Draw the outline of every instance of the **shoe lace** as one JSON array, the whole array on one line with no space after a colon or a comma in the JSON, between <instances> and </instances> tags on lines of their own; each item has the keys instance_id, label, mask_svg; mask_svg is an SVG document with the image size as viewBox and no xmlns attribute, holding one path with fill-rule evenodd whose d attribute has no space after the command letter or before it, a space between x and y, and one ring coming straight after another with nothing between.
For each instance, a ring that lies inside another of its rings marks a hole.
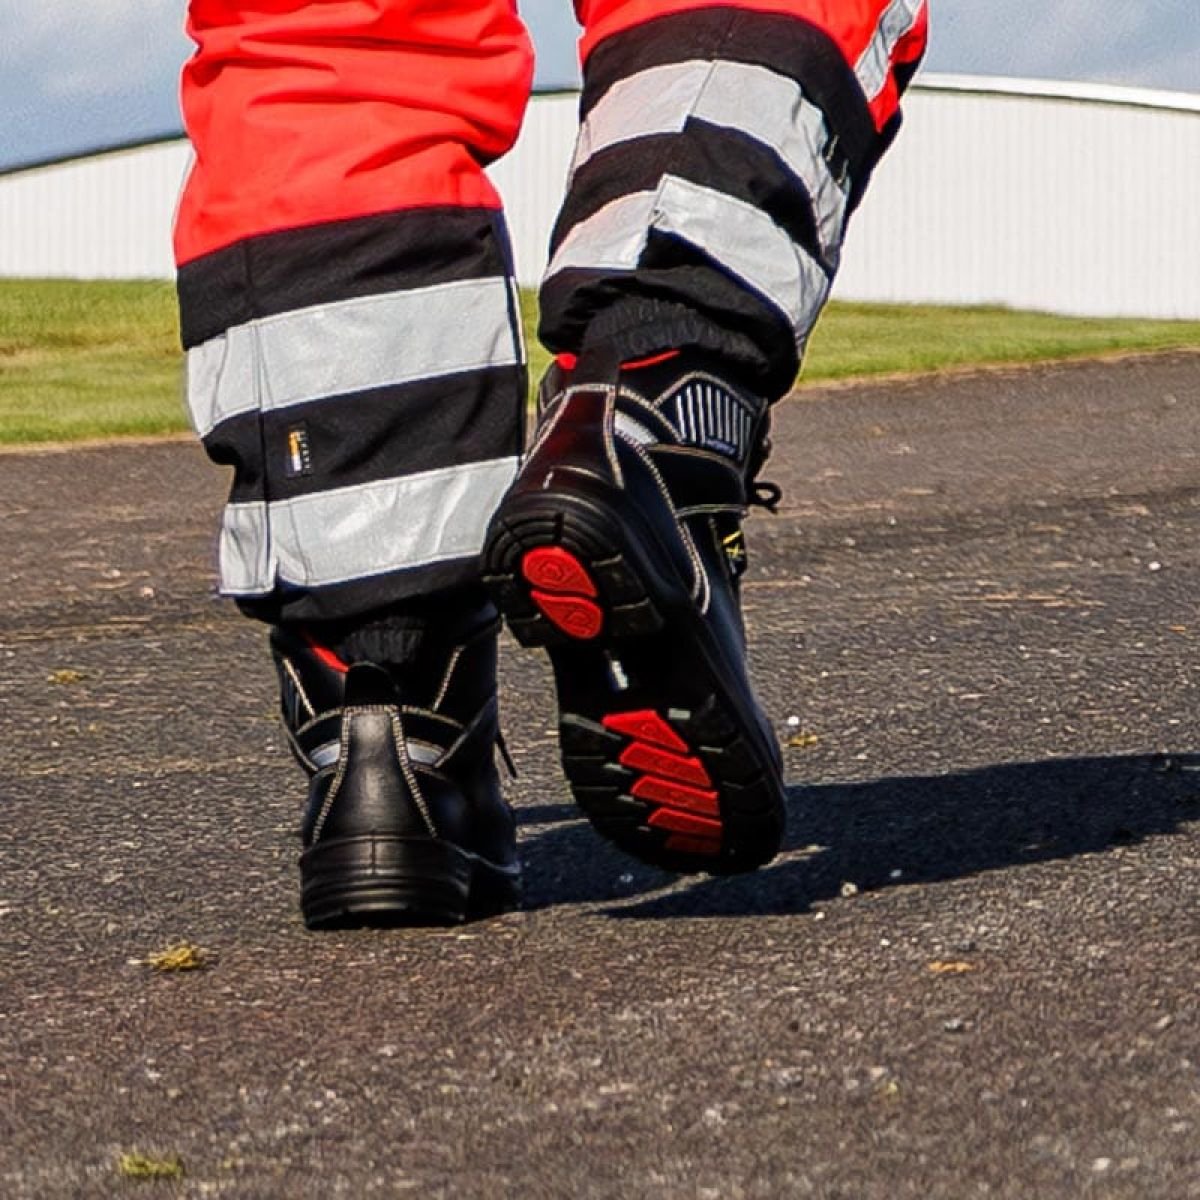
<instances>
[{"instance_id":1,"label":"shoe lace","mask_svg":"<svg viewBox=\"0 0 1200 1200\"><path fill-rule=\"evenodd\" d=\"M782 488L774 482L765 480L755 480L751 485L748 497L749 506L763 508L772 513L777 513L783 494Z\"/></svg>"},{"instance_id":2,"label":"shoe lace","mask_svg":"<svg viewBox=\"0 0 1200 1200\"><path fill-rule=\"evenodd\" d=\"M509 773L510 778L514 780L518 778L518 771L507 744L502 733L497 728L496 735L496 746Z\"/></svg>"},{"instance_id":3,"label":"shoe lace","mask_svg":"<svg viewBox=\"0 0 1200 1200\"><path fill-rule=\"evenodd\" d=\"M757 445L749 457L747 475L750 482L748 490L748 504L753 507L760 507L772 513L776 513L783 496L783 490L778 484L768 480L758 480L756 477L770 456L773 446L769 433L770 417L769 412L764 420L763 430Z\"/></svg>"}]
</instances>

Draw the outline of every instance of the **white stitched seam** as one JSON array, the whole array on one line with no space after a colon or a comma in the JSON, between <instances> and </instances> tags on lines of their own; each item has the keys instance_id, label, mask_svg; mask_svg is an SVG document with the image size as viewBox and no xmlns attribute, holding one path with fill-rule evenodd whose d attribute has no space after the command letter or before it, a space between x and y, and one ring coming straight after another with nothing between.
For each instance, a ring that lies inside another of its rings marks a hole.
<instances>
[{"instance_id":1,"label":"white stitched seam","mask_svg":"<svg viewBox=\"0 0 1200 1200\"><path fill-rule=\"evenodd\" d=\"M410 789L414 802L424 821L431 837L437 838L439 835L427 803L421 790L411 763L408 753L399 711L393 707L391 711L391 725L402 773Z\"/></svg>"},{"instance_id":2,"label":"white stitched seam","mask_svg":"<svg viewBox=\"0 0 1200 1200\"><path fill-rule=\"evenodd\" d=\"M676 515L671 495L659 470L645 449L638 445L627 442L631 449L638 454L650 471L666 501L674 522L693 567L694 577L692 588L692 598L699 603L698 591L707 592L708 584L702 561L691 537ZM704 602L699 608L702 613L707 611L707 595Z\"/></svg>"},{"instance_id":3,"label":"white stitched seam","mask_svg":"<svg viewBox=\"0 0 1200 1200\"><path fill-rule=\"evenodd\" d=\"M709 514L713 515L718 514L744 515L745 511L744 507L740 505L704 504L699 504L680 508L676 510L678 517L685 517L694 515Z\"/></svg>"},{"instance_id":4,"label":"white stitched seam","mask_svg":"<svg viewBox=\"0 0 1200 1200\"><path fill-rule=\"evenodd\" d=\"M439 709L448 691L456 667L466 647L460 645L455 647L449 661L441 684L431 707L435 711Z\"/></svg>"},{"instance_id":5,"label":"white stitched seam","mask_svg":"<svg viewBox=\"0 0 1200 1200\"><path fill-rule=\"evenodd\" d=\"M339 739L339 752L334 777L327 792L313 829L312 840L314 844L319 840L333 803L345 777L348 751L350 723L344 711Z\"/></svg>"},{"instance_id":6,"label":"white stitched seam","mask_svg":"<svg viewBox=\"0 0 1200 1200\"><path fill-rule=\"evenodd\" d=\"M303 686L299 675L288 658L280 658L282 663L294 686L310 718L316 717L316 711Z\"/></svg>"},{"instance_id":7,"label":"white stitched seam","mask_svg":"<svg viewBox=\"0 0 1200 1200\"><path fill-rule=\"evenodd\" d=\"M615 420L617 392L617 388L605 388L606 394L602 430L602 436L605 450L614 479L615 485L619 488L623 488L623 475L617 455L615 443Z\"/></svg>"},{"instance_id":8,"label":"white stitched seam","mask_svg":"<svg viewBox=\"0 0 1200 1200\"><path fill-rule=\"evenodd\" d=\"M319 770L318 765L309 757L300 744L296 735L284 724L285 735L294 753L308 771L314 774Z\"/></svg>"},{"instance_id":9,"label":"white stitched seam","mask_svg":"<svg viewBox=\"0 0 1200 1200\"><path fill-rule=\"evenodd\" d=\"M408 705L401 705L399 709L402 716L415 716L435 721L447 726L456 731L461 728L461 723L453 718L426 708Z\"/></svg>"}]
</instances>

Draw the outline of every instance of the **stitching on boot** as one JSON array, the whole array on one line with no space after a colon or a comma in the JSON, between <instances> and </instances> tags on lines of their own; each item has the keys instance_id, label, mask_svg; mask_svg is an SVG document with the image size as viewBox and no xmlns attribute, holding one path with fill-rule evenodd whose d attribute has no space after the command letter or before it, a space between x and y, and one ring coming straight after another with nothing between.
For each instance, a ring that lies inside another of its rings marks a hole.
<instances>
[{"instance_id":1,"label":"stitching on boot","mask_svg":"<svg viewBox=\"0 0 1200 1200\"><path fill-rule=\"evenodd\" d=\"M284 723L284 732L293 753L310 774L315 774L319 767L304 750L300 743L297 735Z\"/></svg>"},{"instance_id":2,"label":"stitching on boot","mask_svg":"<svg viewBox=\"0 0 1200 1200\"><path fill-rule=\"evenodd\" d=\"M299 675L289 658L281 655L279 660L282 664L297 693L298 697L311 718L316 716L316 711L303 686Z\"/></svg>"},{"instance_id":3,"label":"stitching on boot","mask_svg":"<svg viewBox=\"0 0 1200 1200\"><path fill-rule=\"evenodd\" d=\"M624 478L616 450L615 416L618 391L615 387L605 388L605 404L602 422L602 439L615 484L619 488L624 489Z\"/></svg>"},{"instance_id":4,"label":"stitching on boot","mask_svg":"<svg viewBox=\"0 0 1200 1200\"><path fill-rule=\"evenodd\" d=\"M440 686L431 706L435 712L439 710L449 690L456 666L465 650L465 645L457 645L451 655Z\"/></svg>"},{"instance_id":5,"label":"stitching on boot","mask_svg":"<svg viewBox=\"0 0 1200 1200\"><path fill-rule=\"evenodd\" d=\"M701 504L675 510L680 518L705 514L714 515L719 514L736 515L740 517L745 517L745 508L739 505Z\"/></svg>"},{"instance_id":6,"label":"stitching on boot","mask_svg":"<svg viewBox=\"0 0 1200 1200\"><path fill-rule=\"evenodd\" d=\"M456 734L462 726L461 722L445 714L439 713L430 709L409 705L403 705L398 708L402 717L415 716L436 722L447 727Z\"/></svg>"},{"instance_id":7,"label":"stitching on boot","mask_svg":"<svg viewBox=\"0 0 1200 1200\"><path fill-rule=\"evenodd\" d=\"M409 788L414 802L423 820L430 835L435 838L440 836L432 819L431 812L421 790L408 753L399 711L393 707L391 711L391 725L393 736L402 773Z\"/></svg>"},{"instance_id":8,"label":"stitching on boot","mask_svg":"<svg viewBox=\"0 0 1200 1200\"><path fill-rule=\"evenodd\" d=\"M641 458L651 473L670 510L673 520L693 569L693 578L691 590L693 600L697 603L702 613L707 612L709 600L709 588L707 576L699 553L689 532L680 520L663 477L646 449L637 444L629 443L629 448Z\"/></svg>"},{"instance_id":9,"label":"stitching on boot","mask_svg":"<svg viewBox=\"0 0 1200 1200\"><path fill-rule=\"evenodd\" d=\"M350 723L344 713L339 740L339 752L334 777L327 792L313 827L312 843L315 845L319 840L330 811L345 777L347 767Z\"/></svg>"}]
</instances>

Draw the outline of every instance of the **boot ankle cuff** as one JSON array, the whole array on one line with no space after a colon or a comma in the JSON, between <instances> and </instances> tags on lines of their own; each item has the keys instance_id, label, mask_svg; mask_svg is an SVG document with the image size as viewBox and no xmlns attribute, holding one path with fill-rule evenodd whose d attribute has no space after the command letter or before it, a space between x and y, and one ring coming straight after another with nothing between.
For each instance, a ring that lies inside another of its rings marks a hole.
<instances>
[{"instance_id":1,"label":"boot ankle cuff","mask_svg":"<svg viewBox=\"0 0 1200 1200\"><path fill-rule=\"evenodd\" d=\"M304 627L317 642L330 650L345 663L371 662L387 667L403 666L467 641L495 627L498 621L496 610L481 588L471 588L410 598L391 607L344 620L308 622Z\"/></svg>"},{"instance_id":2,"label":"boot ankle cuff","mask_svg":"<svg viewBox=\"0 0 1200 1200\"><path fill-rule=\"evenodd\" d=\"M668 301L628 296L619 300L596 314L589 323L579 350L580 359L601 348L614 353L619 363L640 359L671 349L705 351L720 358L726 371L758 394L776 398L791 388L800 365L792 341L788 337L784 354L766 355L752 338L735 330L720 327L688 307Z\"/></svg>"}]
</instances>

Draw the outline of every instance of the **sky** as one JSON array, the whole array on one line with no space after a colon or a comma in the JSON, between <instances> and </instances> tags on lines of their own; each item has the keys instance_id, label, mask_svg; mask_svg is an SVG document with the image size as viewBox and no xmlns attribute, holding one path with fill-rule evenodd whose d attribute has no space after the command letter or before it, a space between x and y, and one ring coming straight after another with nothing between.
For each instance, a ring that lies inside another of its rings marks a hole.
<instances>
[{"instance_id":1,"label":"sky","mask_svg":"<svg viewBox=\"0 0 1200 1200\"><path fill-rule=\"evenodd\" d=\"M192 49L182 30L185 0L0 0L0 168L178 131L177 82L179 67ZM931 41L927 71L1086 81L1200 93L1200 25L1194 0L931 0ZM569 0L519 0L520 9L533 33L538 51L538 87L568 87L577 80L574 45L577 32Z\"/></svg>"}]
</instances>

